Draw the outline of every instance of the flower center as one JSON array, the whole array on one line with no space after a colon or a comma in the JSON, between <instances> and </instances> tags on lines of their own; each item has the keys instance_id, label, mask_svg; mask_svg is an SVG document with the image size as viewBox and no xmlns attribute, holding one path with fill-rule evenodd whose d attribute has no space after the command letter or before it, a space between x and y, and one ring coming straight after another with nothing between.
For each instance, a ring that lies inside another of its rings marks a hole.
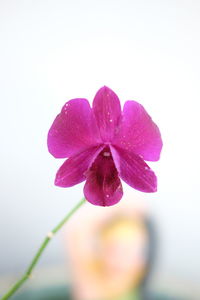
<instances>
[{"instance_id":1,"label":"flower center","mask_svg":"<svg viewBox=\"0 0 200 300\"><path fill-rule=\"evenodd\" d=\"M110 152L105 151L104 153L103 151L103 156L107 157L111 156Z\"/></svg>"}]
</instances>

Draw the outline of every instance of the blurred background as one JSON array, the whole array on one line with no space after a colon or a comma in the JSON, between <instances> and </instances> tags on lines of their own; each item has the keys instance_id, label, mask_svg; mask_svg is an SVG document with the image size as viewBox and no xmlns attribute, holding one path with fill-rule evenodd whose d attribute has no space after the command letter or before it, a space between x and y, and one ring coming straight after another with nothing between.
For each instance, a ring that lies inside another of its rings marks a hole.
<instances>
[{"instance_id":1,"label":"blurred background","mask_svg":"<svg viewBox=\"0 0 200 300\"><path fill-rule=\"evenodd\" d=\"M200 220L199 216L200 208L199 176L200 162L199 158L200 144L199 140L200 58L200 2L196 0L177 1L117 0L97 1L81 0L34 0L0 0L0 137L1 141L0 154L1 175L0 244L0 294L4 292L17 277L23 272L44 236L81 198L83 184L67 189L55 187L53 183L56 171L63 161L54 159L47 151L46 138L49 127L65 102L76 97L86 98L91 102L97 90L103 85L107 85L117 93L122 103L129 99L133 99L141 103L160 127L164 144L160 162L149 164L158 176L158 192L154 194L142 194L132 190L124 183L124 194L129 193L134 200L141 197L156 230L157 248L151 279L151 289L192 300L200 300ZM68 268L70 257L66 252L65 232L52 240L26 288L65 283L71 278Z\"/></svg>"}]
</instances>

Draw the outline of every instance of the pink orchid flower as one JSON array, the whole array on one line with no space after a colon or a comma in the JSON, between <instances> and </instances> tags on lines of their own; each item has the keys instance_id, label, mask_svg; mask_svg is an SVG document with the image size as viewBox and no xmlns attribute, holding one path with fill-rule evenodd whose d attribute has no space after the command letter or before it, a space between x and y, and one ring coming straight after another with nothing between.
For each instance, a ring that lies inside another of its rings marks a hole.
<instances>
[{"instance_id":1,"label":"pink orchid flower","mask_svg":"<svg viewBox=\"0 0 200 300\"><path fill-rule=\"evenodd\" d=\"M145 110L143 106L136 102L131 100L126 102L122 112L118 96L109 88L104 86L95 94L92 109L87 99L80 98L72 99L64 105L60 113L53 122L48 134L48 148L50 153L56 158L68 158L59 169L56 175L55 181L55 185L62 187L71 187L86 180L84 191L85 198L94 205L109 206L116 204L122 198L123 192L122 186L120 178L130 186L142 192L156 192L157 188L157 179L154 173L144 160L151 161L158 161L162 146L162 141L159 129Z\"/></svg>"}]
</instances>

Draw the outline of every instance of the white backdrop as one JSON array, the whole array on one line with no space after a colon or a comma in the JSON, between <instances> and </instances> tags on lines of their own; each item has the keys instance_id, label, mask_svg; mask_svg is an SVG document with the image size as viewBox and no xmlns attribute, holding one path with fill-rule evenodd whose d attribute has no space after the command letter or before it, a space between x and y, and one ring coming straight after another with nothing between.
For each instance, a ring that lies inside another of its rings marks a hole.
<instances>
[{"instance_id":1,"label":"white backdrop","mask_svg":"<svg viewBox=\"0 0 200 300\"><path fill-rule=\"evenodd\" d=\"M0 116L0 149L1 181L0 198L0 274L23 270L44 235L82 196L82 186L66 189L54 187L53 183L55 172L62 162L53 158L47 151L46 142L47 131L64 102L74 97L84 97L92 100L97 89L104 85L111 87L119 96L122 102L130 98L142 103L159 126L163 136L164 146L160 162L150 164L159 177L158 193L144 196L156 220L160 234L160 253L157 271L157 279L163 287L174 284L180 292L185 290L191 295L190 299L199 299L200 257L200 221L199 217L200 205L199 178L200 162L199 157L200 145L199 140L200 58L200 2L196 0L178 1L118 0L84 1L70 0L42 1L0 0L0 99L1 103ZM58 262L62 253L58 242L54 241L42 260L43 264Z\"/></svg>"}]
</instances>

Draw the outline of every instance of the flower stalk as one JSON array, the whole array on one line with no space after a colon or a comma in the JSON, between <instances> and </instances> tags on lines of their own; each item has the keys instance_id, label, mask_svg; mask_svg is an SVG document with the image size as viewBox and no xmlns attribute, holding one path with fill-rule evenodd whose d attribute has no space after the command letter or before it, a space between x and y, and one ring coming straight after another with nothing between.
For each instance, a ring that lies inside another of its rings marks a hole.
<instances>
[{"instance_id":1,"label":"flower stalk","mask_svg":"<svg viewBox=\"0 0 200 300\"><path fill-rule=\"evenodd\" d=\"M83 198L64 218L59 222L57 226L52 229L47 235L39 248L31 262L23 276L13 285L10 289L0 300L4 300L8 299L22 286L25 281L31 277L33 269L34 269L40 258L42 254L46 248L48 244L52 238L63 226L70 218L85 202L85 198Z\"/></svg>"}]
</instances>

